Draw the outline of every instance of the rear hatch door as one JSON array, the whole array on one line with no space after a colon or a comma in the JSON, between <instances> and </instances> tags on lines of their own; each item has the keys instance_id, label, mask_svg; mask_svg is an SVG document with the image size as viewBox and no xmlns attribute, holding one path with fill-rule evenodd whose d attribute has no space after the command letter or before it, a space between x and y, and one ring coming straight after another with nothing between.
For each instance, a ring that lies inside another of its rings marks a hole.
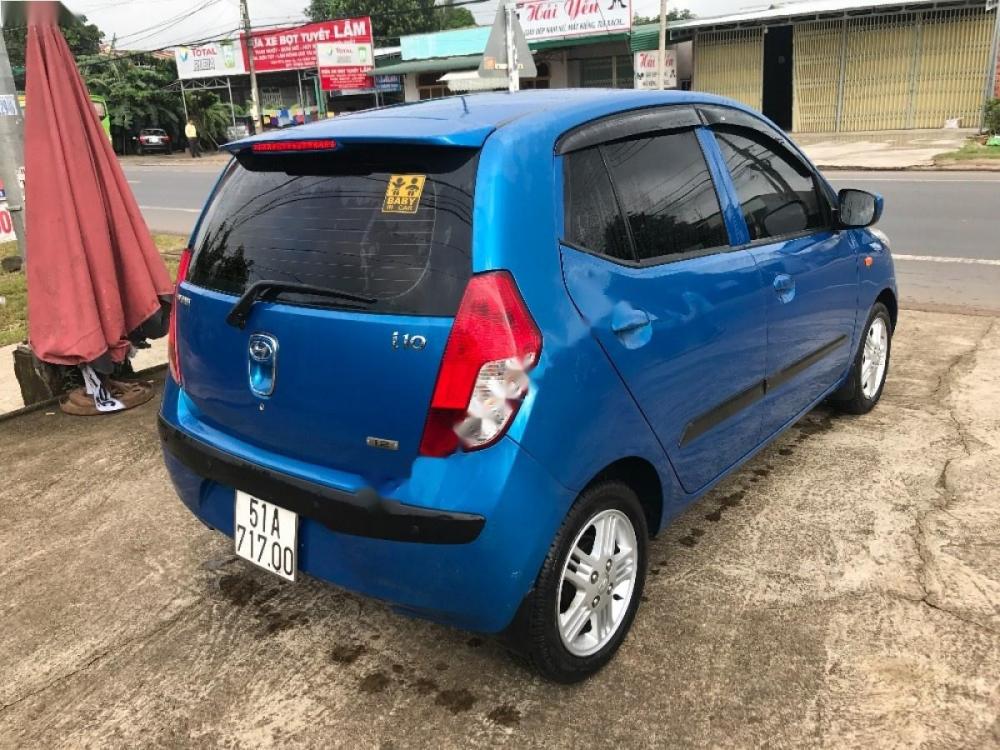
<instances>
[{"instance_id":1,"label":"rear hatch door","mask_svg":"<svg viewBox=\"0 0 1000 750\"><path fill-rule=\"evenodd\" d=\"M471 273L472 201L478 151L470 148L354 143L321 153L249 155L229 167L196 233L191 269L180 291L187 301L178 306L178 347L185 392L204 424L289 459L343 470L377 482L407 475L417 452L439 366L455 312ZM272 286L260 299L248 299L243 327L226 321L242 295L266 281Z\"/></svg>"}]
</instances>

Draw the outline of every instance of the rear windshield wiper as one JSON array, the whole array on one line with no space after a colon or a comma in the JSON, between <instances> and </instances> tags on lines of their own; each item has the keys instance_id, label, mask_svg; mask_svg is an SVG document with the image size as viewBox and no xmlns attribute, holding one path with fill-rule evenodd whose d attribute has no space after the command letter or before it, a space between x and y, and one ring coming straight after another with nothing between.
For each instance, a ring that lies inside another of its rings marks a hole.
<instances>
[{"instance_id":1,"label":"rear windshield wiper","mask_svg":"<svg viewBox=\"0 0 1000 750\"><path fill-rule=\"evenodd\" d=\"M227 315L226 322L231 325L241 329L245 327L250 310L255 302L273 300L279 295L285 293L294 293L321 296L369 305L378 302L376 298L310 284L269 280L260 280L251 285L243 294Z\"/></svg>"}]
</instances>

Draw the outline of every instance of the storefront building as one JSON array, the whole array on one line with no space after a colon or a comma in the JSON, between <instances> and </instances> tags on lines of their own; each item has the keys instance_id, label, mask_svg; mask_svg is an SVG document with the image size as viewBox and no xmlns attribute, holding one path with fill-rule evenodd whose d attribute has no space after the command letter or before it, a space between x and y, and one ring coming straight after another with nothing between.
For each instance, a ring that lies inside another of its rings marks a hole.
<instances>
[{"instance_id":1,"label":"storefront building","mask_svg":"<svg viewBox=\"0 0 1000 750\"><path fill-rule=\"evenodd\" d=\"M693 88L731 97L759 109L781 126L800 132L853 132L952 126L979 128L984 101L994 88L995 67L991 53L997 18L997 3L958 1L917 0L903 4L862 0L810 0L763 10L671 24L671 41L691 40L694 52Z\"/></svg>"}]
</instances>

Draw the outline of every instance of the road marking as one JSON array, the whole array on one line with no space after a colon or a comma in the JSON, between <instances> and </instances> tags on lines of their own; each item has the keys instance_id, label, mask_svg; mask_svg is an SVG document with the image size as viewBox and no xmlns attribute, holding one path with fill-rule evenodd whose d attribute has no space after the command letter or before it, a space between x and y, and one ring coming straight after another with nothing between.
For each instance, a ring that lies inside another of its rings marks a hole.
<instances>
[{"instance_id":1,"label":"road marking","mask_svg":"<svg viewBox=\"0 0 1000 750\"><path fill-rule=\"evenodd\" d=\"M864 177L850 177L846 178L828 177L834 182L864 182L897 183L924 184L933 183L954 183L977 184L995 184L1000 183L999 179L895 179Z\"/></svg>"},{"instance_id":2,"label":"road marking","mask_svg":"<svg viewBox=\"0 0 1000 750\"><path fill-rule=\"evenodd\" d=\"M955 257L939 256L912 255L892 253L893 259L911 261L919 261L945 263L955 263L994 266L1000 267L1000 260L992 259L982 259Z\"/></svg>"},{"instance_id":3,"label":"road marking","mask_svg":"<svg viewBox=\"0 0 1000 750\"><path fill-rule=\"evenodd\" d=\"M141 184L141 181L137 180L128 180L126 181L130 184Z\"/></svg>"},{"instance_id":4,"label":"road marking","mask_svg":"<svg viewBox=\"0 0 1000 750\"><path fill-rule=\"evenodd\" d=\"M147 206L141 205L138 207L142 210L163 211L168 211L192 213L200 213L202 209L192 208L166 207L160 206Z\"/></svg>"}]
</instances>

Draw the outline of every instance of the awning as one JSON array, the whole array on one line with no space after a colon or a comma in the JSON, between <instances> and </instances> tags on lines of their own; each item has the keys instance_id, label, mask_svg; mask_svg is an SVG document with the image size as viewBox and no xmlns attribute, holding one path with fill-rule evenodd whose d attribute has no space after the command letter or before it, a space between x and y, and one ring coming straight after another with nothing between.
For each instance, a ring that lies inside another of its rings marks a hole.
<instances>
[{"instance_id":1,"label":"awning","mask_svg":"<svg viewBox=\"0 0 1000 750\"><path fill-rule=\"evenodd\" d=\"M479 75L477 70L448 72L437 80L447 84L449 90L456 92L496 90L507 89L508 83L506 78L484 78Z\"/></svg>"},{"instance_id":2,"label":"awning","mask_svg":"<svg viewBox=\"0 0 1000 750\"><path fill-rule=\"evenodd\" d=\"M445 72L477 69L482 59L482 54L441 58L432 58L399 62L386 65L376 65L374 73L380 75L431 72Z\"/></svg>"}]
</instances>

